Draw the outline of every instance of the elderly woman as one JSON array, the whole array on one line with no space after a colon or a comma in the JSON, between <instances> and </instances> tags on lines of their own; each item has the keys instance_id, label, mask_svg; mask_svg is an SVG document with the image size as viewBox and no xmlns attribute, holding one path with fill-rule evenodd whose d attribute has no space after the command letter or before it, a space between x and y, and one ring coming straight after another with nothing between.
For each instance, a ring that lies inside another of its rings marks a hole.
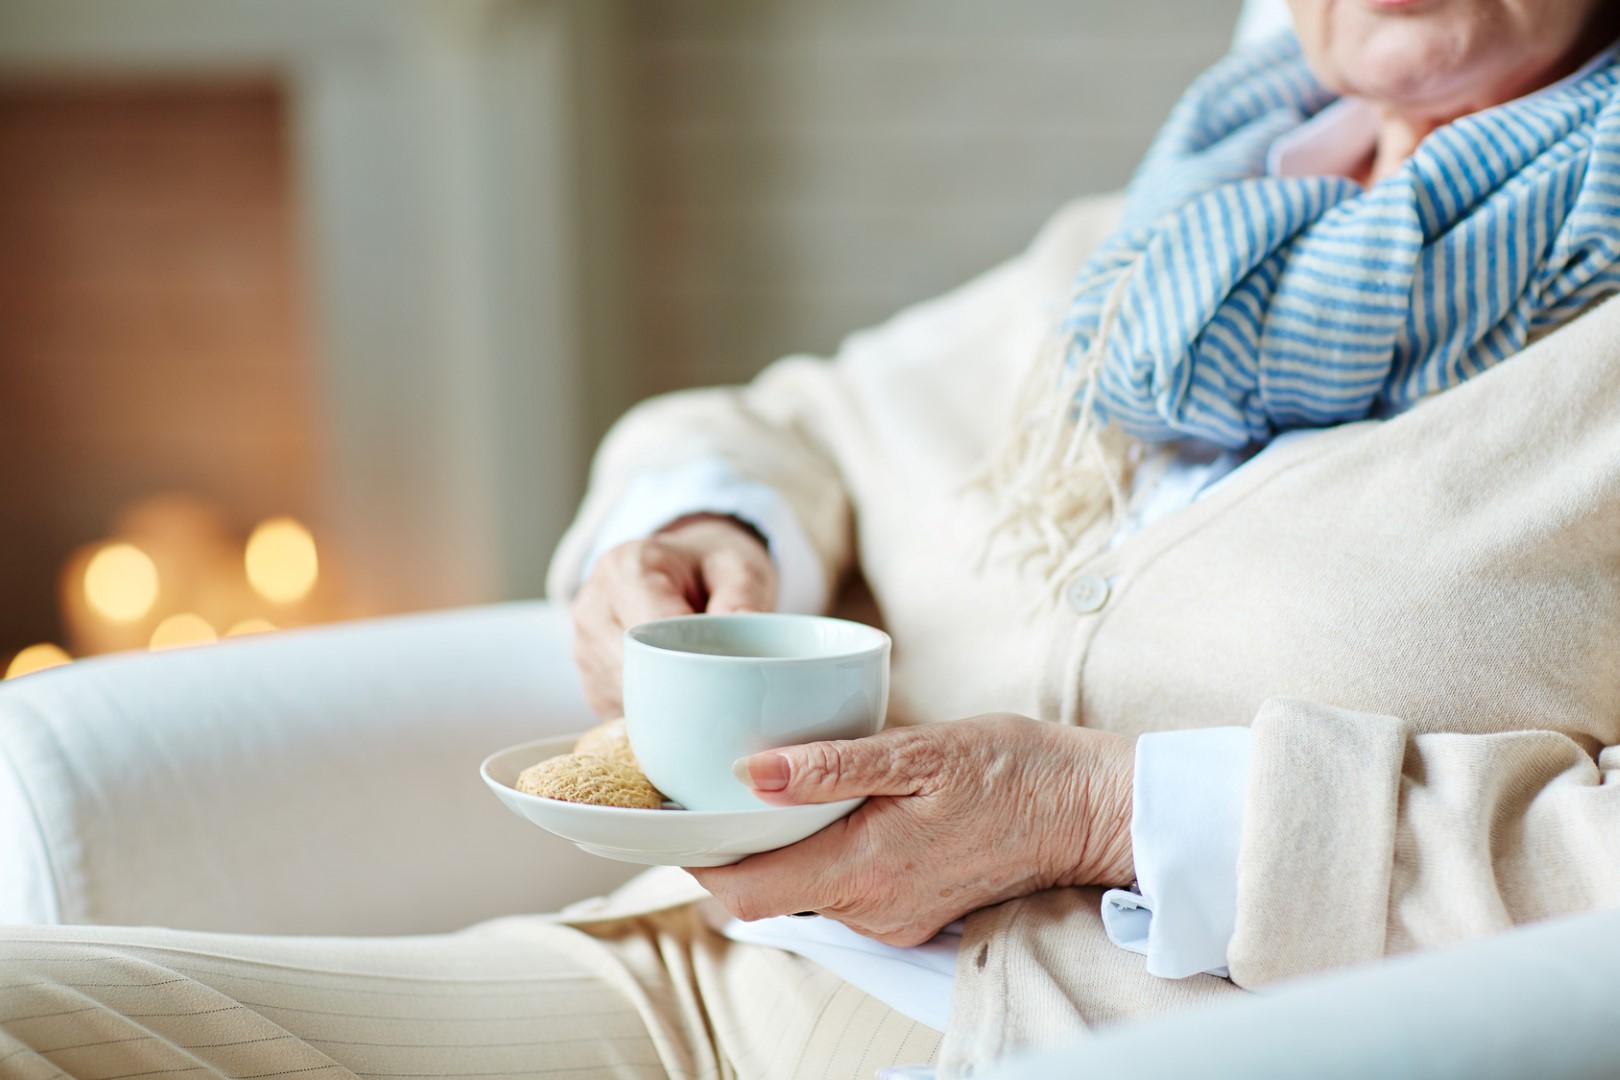
<instances>
[{"instance_id":1,"label":"elderly woman","mask_svg":"<svg viewBox=\"0 0 1620 1080\"><path fill-rule=\"evenodd\" d=\"M1620 8L1593 0L1294 0L1295 35L1229 56L1189 89L1122 203L1089 200L1061 213L1023 257L848 344L832 363L789 358L745 388L671 395L629 414L601 449L590 497L552 565L553 594L571 598L587 695L604 715L617 710L621 631L642 620L694 611L876 609L894 637L894 726L872 739L774 750L738 764L760 796L777 804L873 795L855 814L795 846L694 875L657 871L562 918L507 920L452 937L384 942L228 939L162 932L29 931L0 955L15 978L0 1017L0 1071L46 1075L68 1049L99 1074L221 1069L241 1073L870 1075L872 1067L934 1061L945 1076L1084 1027L1620 900L1620 757L1620 313L1587 310L1620 286Z\"/></svg>"}]
</instances>

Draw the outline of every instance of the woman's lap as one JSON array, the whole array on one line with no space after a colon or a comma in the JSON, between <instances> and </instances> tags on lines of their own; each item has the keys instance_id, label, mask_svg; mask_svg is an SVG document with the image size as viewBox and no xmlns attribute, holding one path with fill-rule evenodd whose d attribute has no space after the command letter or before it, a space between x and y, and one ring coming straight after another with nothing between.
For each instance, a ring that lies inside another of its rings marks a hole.
<instances>
[{"instance_id":1,"label":"woman's lap","mask_svg":"<svg viewBox=\"0 0 1620 1080\"><path fill-rule=\"evenodd\" d=\"M408 938L282 938L207 934L149 928L17 927L0 930L0 1077L227 1075L241 1077L656 1076L869 1077L878 1066L930 1060L940 1038L801 957L725 940L691 906L577 930L536 918L508 918L450 935Z\"/></svg>"}]
</instances>

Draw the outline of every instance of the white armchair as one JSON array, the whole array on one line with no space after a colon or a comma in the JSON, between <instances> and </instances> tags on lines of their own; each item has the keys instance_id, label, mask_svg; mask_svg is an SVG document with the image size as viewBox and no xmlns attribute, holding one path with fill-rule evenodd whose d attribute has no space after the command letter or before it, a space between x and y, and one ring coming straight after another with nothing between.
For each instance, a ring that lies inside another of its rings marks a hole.
<instances>
[{"instance_id":1,"label":"white armchair","mask_svg":"<svg viewBox=\"0 0 1620 1080\"><path fill-rule=\"evenodd\" d=\"M607 891L636 869L591 857L513 816L490 795L476 772L485 754L520 741L584 729L592 723L569 658L567 619L562 612L537 602L422 615L230 641L208 648L87 660L0 685L0 922L134 924L263 933L388 934L453 930L501 914L552 910L573 899Z\"/></svg>"}]
</instances>

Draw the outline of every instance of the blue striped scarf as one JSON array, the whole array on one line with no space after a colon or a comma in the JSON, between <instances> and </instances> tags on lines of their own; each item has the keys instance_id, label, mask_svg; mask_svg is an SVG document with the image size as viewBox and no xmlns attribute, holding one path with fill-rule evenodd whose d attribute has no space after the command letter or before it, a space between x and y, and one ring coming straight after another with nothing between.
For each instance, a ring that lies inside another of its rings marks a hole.
<instances>
[{"instance_id":1,"label":"blue striped scarf","mask_svg":"<svg viewBox=\"0 0 1620 1080\"><path fill-rule=\"evenodd\" d=\"M1272 143L1333 100L1307 70L1292 34L1228 56L1191 86L1157 137L1129 189L1123 226L1084 265L1063 330L1070 379L1089 367L1082 405L1137 438L1155 442L1193 435L1231 448L1266 440L1282 429L1330 424L1399 410L1506 360L1529 341L1620 285L1620 61L1614 58L1550 91L1461 118L1431 134L1395 174L1365 189L1341 177L1266 177L1265 162Z\"/></svg>"}]
</instances>

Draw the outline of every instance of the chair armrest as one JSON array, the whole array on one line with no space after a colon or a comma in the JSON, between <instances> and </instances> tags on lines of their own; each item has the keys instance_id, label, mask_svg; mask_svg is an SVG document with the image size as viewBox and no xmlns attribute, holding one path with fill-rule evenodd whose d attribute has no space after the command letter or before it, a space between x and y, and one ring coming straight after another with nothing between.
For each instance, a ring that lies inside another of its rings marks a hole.
<instances>
[{"instance_id":1,"label":"chair armrest","mask_svg":"<svg viewBox=\"0 0 1620 1080\"><path fill-rule=\"evenodd\" d=\"M569 658L570 632L565 612L536 602L385 619L226 642L212 647L88 660L0 685L0 922L121 923L266 933L411 933L449 930L502 914L548 910L613 887L634 869L589 856L510 814L485 788L476 769L486 754L519 741L581 730L592 723Z\"/></svg>"},{"instance_id":2,"label":"chair armrest","mask_svg":"<svg viewBox=\"0 0 1620 1080\"><path fill-rule=\"evenodd\" d=\"M1057 1076L1196 1077L1238 1080L1401 1078L1536 1078L1543 1080L1614 1075L1614 1033L1620 1030L1620 1003L1615 973L1620 967L1620 910L1604 910L1556 920L1457 946L1281 985L1213 1007L1102 1032L1066 1048L1047 1051L984 1071L987 1080L1034 1080Z\"/></svg>"}]
</instances>

